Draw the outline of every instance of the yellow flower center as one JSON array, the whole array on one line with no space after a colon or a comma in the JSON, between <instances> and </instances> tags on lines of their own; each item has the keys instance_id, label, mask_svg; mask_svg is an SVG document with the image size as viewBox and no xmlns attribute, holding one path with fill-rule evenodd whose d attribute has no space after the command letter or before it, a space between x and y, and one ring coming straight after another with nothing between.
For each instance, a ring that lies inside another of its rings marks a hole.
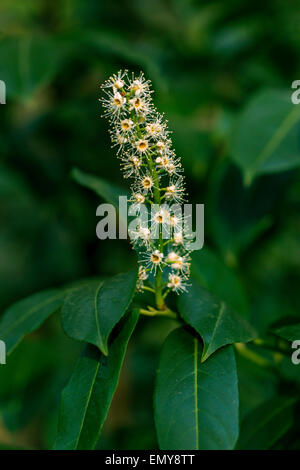
<instances>
[{"instance_id":1,"label":"yellow flower center","mask_svg":"<svg viewBox=\"0 0 300 470\"><path fill-rule=\"evenodd\" d=\"M151 257L151 261L156 264L160 262L160 256L157 254L152 254Z\"/></svg>"},{"instance_id":2,"label":"yellow flower center","mask_svg":"<svg viewBox=\"0 0 300 470\"><path fill-rule=\"evenodd\" d=\"M143 186L146 188L150 188L152 186L152 182L151 178L145 178L143 181Z\"/></svg>"},{"instance_id":3,"label":"yellow flower center","mask_svg":"<svg viewBox=\"0 0 300 470\"><path fill-rule=\"evenodd\" d=\"M146 150L148 146L147 142L145 141L143 141L138 144L138 148L141 150Z\"/></svg>"},{"instance_id":4,"label":"yellow flower center","mask_svg":"<svg viewBox=\"0 0 300 470\"><path fill-rule=\"evenodd\" d=\"M119 107L120 105L121 107L121 100L118 98L114 98L114 104Z\"/></svg>"}]
</instances>

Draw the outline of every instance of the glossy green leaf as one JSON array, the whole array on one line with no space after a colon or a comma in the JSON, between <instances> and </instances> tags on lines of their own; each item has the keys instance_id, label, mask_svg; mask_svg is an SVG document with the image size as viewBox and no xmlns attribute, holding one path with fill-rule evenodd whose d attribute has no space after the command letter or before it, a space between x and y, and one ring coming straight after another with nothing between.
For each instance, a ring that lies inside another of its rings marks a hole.
<instances>
[{"instance_id":1,"label":"glossy green leaf","mask_svg":"<svg viewBox=\"0 0 300 470\"><path fill-rule=\"evenodd\" d=\"M295 105L291 101L291 94L289 91L275 90L265 90L253 98L241 115L239 119L233 136L231 150L233 159L240 165L243 171L246 183L250 183L254 176L261 174L277 172L293 168L300 165L299 146L299 135L298 126L300 119L300 107Z\"/></svg>"},{"instance_id":2,"label":"glossy green leaf","mask_svg":"<svg viewBox=\"0 0 300 470\"><path fill-rule=\"evenodd\" d=\"M71 174L71 175L76 182L87 188L92 190L99 196L109 203L113 205L118 212L119 210L119 196L126 196L128 201L130 197L130 193L124 188L119 187L99 177L94 176L86 173L82 171L77 168L73 168ZM119 217L119 221L124 225L122 226L127 227L127 214L120 212Z\"/></svg>"},{"instance_id":3,"label":"glossy green leaf","mask_svg":"<svg viewBox=\"0 0 300 470\"><path fill-rule=\"evenodd\" d=\"M273 398L277 394L278 382L278 373L275 367L274 368L270 367L270 362L266 356L265 358L265 350L262 348L252 348L245 344L239 343L241 344L236 345L235 350L239 387L239 409L240 421L251 411L263 403Z\"/></svg>"},{"instance_id":4,"label":"glossy green leaf","mask_svg":"<svg viewBox=\"0 0 300 470\"><path fill-rule=\"evenodd\" d=\"M227 265L238 267L240 255L258 239L272 225L272 218L271 214L277 206L288 183L286 175L278 174L267 177L262 177L255 180L251 186L245 187L241 170L238 166L226 159L222 159L216 166L209 184L209 191L207 203L211 209L207 213L207 226L211 227L214 242L219 248Z\"/></svg>"},{"instance_id":5,"label":"glossy green leaf","mask_svg":"<svg viewBox=\"0 0 300 470\"><path fill-rule=\"evenodd\" d=\"M49 83L53 77L58 71L62 57L63 47L61 43L49 36L16 35L18 36L2 38L0 45L0 78L5 81L7 89L7 94L15 97L22 98L30 96L40 87Z\"/></svg>"},{"instance_id":6,"label":"glossy green leaf","mask_svg":"<svg viewBox=\"0 0 300 470\"><path fill-rule=\"evenodd\" d=\"M182 328L178 328L169 335L163 347L158 369L155 396L155 419L160 449L192 450L196 449L208 450L233 449L238 436L238 388L236 366L233 348L229 346L221 349L205 362L201 364L202 348L200 340Z\"/></svg>"},{"instance_id":7,"label":"glossy green leaf","mask_svg":"<svg viewBox=\"0 0 300 470\"><path fill-rule=\"evenodd\" d=\"M178 302L178 306L181 317L199 333L205 343L201 360L204 361L215 351L219 348L227 344L231 344L237 342L248 342L256 336L254 329L247 323L245 319L229 308L224 301L220 301L200 285L197 281L193 281L187 292L182 294L179 298Z\"/></svg>"},{"instance_id":8,"label":"glossy green leaf","mask_svg":"<svg viewBox=\"0 0 300 470\"><path fill-rule=\"evenodd\" d=\"M218 258L214 252L206 247L192 253L191 275L195 279L205 288L206 288L230 305L240 313L246 316L248 311L246 296L243 286L239 279L235 274L233 270L228 267Z\"/></svg>"},{"instance_id":9,"label":"glossy green leaf","mask_svg":"<svg viewBox=\"0 0 300 470\"><path fill-rule=\"evenodd\" d=\"M119 196L125 196L129 197L129 192L124 188L119 187L99 177L94 176L86 173L82 171L77 168L73 168L71 175L76 182L94 191L98 195L104 199L108 202L112 204L118 209L119 207Z\"/></svg>"},{"instance_id":10,"label":"glossy green leaf","mask_svg":"<svg viewBox=\"0 0 300 470\"><path fill-rule=\"evenodd\" d=\"M134 310L120 324L116 335L110 345L110 356L104 356L98 349L91 345L86 346L76 366L71 379L62 393L58 431L54 448L59 450L78 449L90 449L94 448L99 438L100 432L107 415L118 381L120 372L128 342L137 322L138 316L138 310Z\"/></svg>"},{"instance_id":11,"label":"glossy green leaf","mask_svg":"<svg viewBox=\"0 0 300 470\"><path fill-rule=\"evenodd\" d=\"M106 355L108 354L108 338L114 327L120 320L125 313L133 297L135 291L137 274L136 269L127 273L119 274L104 281L94 281L74 288L66 298L62 310L62 322L64 330L71 338L82 341L85 341L95 345Z\"/></svg>"},{"instance_id":12,"label":"glossy green leaf","mask_svg":"<svg viewBox=\"0 0 300 470\"><path fill-rule=\"evenodd\" d=\"M237 444L237 449L250 450L263 450L268 449L280 439L293 424L293 408L296 400L292 398L282 398L276 397L274 399L262 404L247 415L246 416L241 425L240 435Z\"/></svg>"},{"instance_id":13,"label":"glossy green leaf","mask_svg":"<svg viewBox=\"0 0 300 470\"><path fill-rule=\"evenodd\" d=\"M293 324L281 327L274 330L274 333L279 336L289 341L300 340L300 323L296 323L294 324Z\"/></svg>"},{"instance_id":14,"label":"glossy green leaf","mask_svg":"<svg viewBox=\"0 0 300 470\"><path fill-rule=\"evenodd\" d=\"M39 327L50 315L61 307L65 295L64 291L57 289L53 289L40 292L32 295L14 304L5 311L0 321L0 339L5 342L7 354L13 351L13 350L24 337L26 334L30 333Z\"/></svg>"},{"instance_id":15,"label":"glossy green leaf","mask_svg":"<svg viewBox=\"0 0 300 470\"><path fill-rule=\"evenodd\" d=\"M133 42L127 38L122 34L102 28L102 30L90 30L86 29L80 33L81 40L87 44L87 50L94 48L100 52L101 56L109 55L109 57L116 56L118 61L121 60L128 64L135 64L145 70L155 81L163 91L167 86L165 74L162 69L161 64L167 60L167 53L152 43L150 48L148 43L142 42L138 43L135 41Z\"/></svg>"}]
</instances>

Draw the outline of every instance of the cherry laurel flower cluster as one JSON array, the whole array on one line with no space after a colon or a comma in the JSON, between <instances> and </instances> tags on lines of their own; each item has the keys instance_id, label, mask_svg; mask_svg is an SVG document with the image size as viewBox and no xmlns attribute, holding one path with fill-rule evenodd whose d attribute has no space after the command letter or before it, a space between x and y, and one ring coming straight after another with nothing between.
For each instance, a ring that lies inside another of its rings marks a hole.
<instances>
[{"instance_id":1,"label":"cherry laurel flower cluster","mask_svg":"<svg viewBox=\"0 0 300 470\"><path fill-rule=\"evenodd\" d=\"M186 290L189 275L190 261L189 251L187 246L184 228L184 217L172 210L172 204L179 205L183 203L185 192L180 159L176 157L167 127L167 121L158 113L153 104L151 85L150 81L145 79L143 73L136 76L125 71L120 71L107 80L102 86L104 97L100 100L104 108L104 116L109 118L111 127L110 132L113 146L117 146L117 154L121 161L121 166L125 177L133 180L131 188L132 192L130 203L139 215L142 205L151 209L150 224L141 219L134 230L128 231L132 243L139 255L139 265L138 288L151 290L155 281L154 291L160 290L161 302L169 291L179 292ZM164 232L168 233L168 238L164 237Z\"/></svg>"}]
</instances>

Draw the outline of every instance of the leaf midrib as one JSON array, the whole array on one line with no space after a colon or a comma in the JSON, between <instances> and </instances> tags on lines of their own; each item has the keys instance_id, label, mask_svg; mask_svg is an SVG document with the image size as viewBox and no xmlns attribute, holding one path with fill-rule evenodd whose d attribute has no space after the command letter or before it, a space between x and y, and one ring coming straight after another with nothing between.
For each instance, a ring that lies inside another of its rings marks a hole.
<instances>
[{"instance_id":1,"label":"leaf midrib","mask_svg":"<svg viewBox=\"0 0 300 470\"><path fill-rule=\"evenodd\" d=\"M194 397L195 403L194 402L195 410L195 425L196 437L195 435L196 441L196 450L199 450L199 435L198 408L198 341L195 337L194 340L194 389L195 399Z\"/></svg>"},{"instance_id":2,"label":"leaf midrib","mask_svg":"<svg viewBox=\"0 0 300 470\"><path fill-rule=\"evenodd\" d=\"M99 322L98 315L98 310L97 303L98 305L97 299L98 301L98 296L100 289L103 285L105 283L100 283L96 290L95 294L94 303L95 322L96 322L97 331L100 343L100 349L102 345L103 346L104 346L102 337L101 335Z\"/></svg>"},{"instance_id":3,"label":"leaf midrib","mask_svg":"<svg viewBox=\"0 0 300 470\"><path fill-rule=\"evenodd\" d=\"M245 441L245 444L249 443L254 435L262 428L263 428L265 424L269 421L275 416L280 413L286 408L290 406L296 400L292 399L287 401L287 402L280 406L280 405L263 419L252 431L248 437Z\"/></svg>"},{"instance_id":4,"label":"leaf midrib","mask_svg":"<svg viewBox=\"0 0 300 470\"><path fill-rule=\"evenodd\" d=\"M202 356L202 360L206 359L208 356L209 351L213 342L214 338L216 334L217 328L218 328L222 317L224 313L225 309L226 306L224 302L221 302L217 317L217 318L212 334L208 344L206 352L204 352Z\"/></svg>"},{"instance_id":5,"label":"leaf midrib","mask_svg":"<svg viewBox=\"0 0 300 470\"><path fill-rule=\"evenodd\" d=\"M290 112L283 121L282 123L270 139L263 148L254 162L254 171L267 160L279 145L284 138L295 123L300 115L299 109L297 107Z\"/></svg>"},{"instance_id":6,"label":"leaf midrib","mask_svg":"<svg viewBox=\"0 0 300 470\"><path fill-rule=\"evenodd\" d=\"M13 329L20 323L25 319L32 315L41 308L52 302L56 299L63 295L61 292L60 293L54 296L49 299L49 298L43 302L39 303L41 304L36 305L20 317L14 322L7 327L1 335L5 335Z\"/></svg>"},{"instance_id":7,"label":"leaf midrib","mask_svg":"<svg viewBox=\"0 0 300 470\"><path fill-rule=\"evenodd\" d=\"M84 423L87 413L90 401L91 401L92 394L96 379L96 377L97 377L100 365L100 358L99 358L95 371L88 396L86 404L80 426L80 430L78 434L78 437L76 441L76 449L78 445L81 435L83 429Z\"/></svg>"}]
</instances>

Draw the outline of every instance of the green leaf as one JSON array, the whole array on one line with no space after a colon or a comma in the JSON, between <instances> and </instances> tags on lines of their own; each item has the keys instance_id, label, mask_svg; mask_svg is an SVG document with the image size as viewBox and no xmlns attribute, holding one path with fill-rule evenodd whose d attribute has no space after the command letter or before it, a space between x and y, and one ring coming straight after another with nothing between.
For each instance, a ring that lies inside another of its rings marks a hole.
<instances>
[{"instance_id":1,"label":"green leaf","mask_svg":"<svg viewBox=\"0 0 300 470\"><path fill-rule=\"evenodd\" d=\"M237 444L237 449L250 450L263 450L268 449L281 438L292 425L293 423L293 408L296 400L292 398L282 398L276 397L274 399L262 404L246 416L241 425L240 435Z\"/></svg>"},{"instance_id":2,"label":"green leaf","mask_svg":"<svg viewBox=\"0 0 300 470\"><path fill-rule=\"evenodd\" d=\"M257 349L251 348L244 344L239 343L235 348L235 354L237 366L239 389L239 408L240 422L247 414L258 406L274 397L278 392L278 374L275 367L270 367L270 361L265 355L265 351L263 348Z\"/></svg>"},{"instance_id":3,"label":"green leaf","mask_svg":"<svg viewBox=\"0 0 300 470\"><path fill-rule=\"evenodd\" d=\"M97 349L91 345L86 346L83 353L76 366L71 379L62 393L58 431L54 448L59 450L78 449L90 449L94 448L99 438L100 432L107 415L118 381L127 345L138 319L138 310L136 309L126 317L118 328L118 332L111 343L109 356L105 356Z\"/></svg>"},{"instance_id":4,"label":"green leaf","mask_svg":"<svg viewBox=\"0 0 300 470\"><path fill-rule=\"evenodd\" d=\"M179 328L169 335L163 347L158 370L155 395L155 420L160 448L166 450L173 449L177 450L190 449L210 450L233 449L238 436L238 388L236 366L233 348L229 346L221 349L205 362L201 364L202 347L199 340L183 328Z\"/></svg>"},{"instance_id":5,"label":"green leaf","mask_svg":"<svg viewBox=\"0 0 300 470\"><path fill-rule=\"evenodd\" d=\"M178 306L181 317L199 333L205 343L201 360L204 361L215 351L219 348L227 344L231 344L237 342L247 342L251 340L256 336L256 332L246 321L227 306L224 301L219 300L202 287L197 282L193 282L186 293L184 293L179 297Z\"/></svg>"},{"instance_id":6,"label":"green leaf","mask_svg":"<svg viewBox=\"0 0 300 470\"><path fill-rule=\"evenodd\" d=\"M95 49L99 51L102 57L109 57L110 61L112 56L116 57L117 62L131 63L147 71L150 76L161 90L167 90L166 76L163 70L162 64L166 62L168 55L161 47L157 47L152 43L151 45L144 42L139 43L130 41L122 34L103 28L95 30L87 29L80 33L80 41L86 44L87 50Z\"/></svg>"},{"instance_id":7,"label":"green leaf","mask_svg":"<svg viewBox=\"0 0 300 470\"><path fill-rule=\"evenodd\" d=\"M274 333L279 336L289 341L300 340L300 323L296 323L294 324L293 324L281 327L274 330Z\"/></svg>"},{"instance_id":8,"label":"green leaf","mask_svg":"<svg viewBox=\"0 0 300 470\"><path fill-rule=\"evenodd\" d=\"M57 289L53 289L40 292L32 295L14 304L5 311L0 323L0 339L5 342L7 354L10 354L19 343L23 339L25 335L30 333L39 327L50 315L61 307L65 293L64 291Z\"/></svg>"},{"instance_id":9,"label":"green leaf","mask_svg":"<svg viewBox=\"0 0 300 470\"><path fill-rule=\"evenodd\" d=\"M92 190L98 195L109 203L113 205L118 212L119 210L119 196L126 196L128 201L130 198L130 193L125 189L108 182L101 178L86 173L76 168L73 168L71 174L72 178L78 183L87 188ZM125 215L121 212L119 215L120 223L125 227L127 227L127 212Z\"/></svg>"},{"instance_id":10,"label":"green leaf","mask_svg":"<svg viewBox=\"0 0 300 470\"><path fill-rule=\"evenodd\" d=\"M135 270L126 273L122 273L104 281L92 281L74 288L66 298L62 310L62 324L65 331L71 338L82 341L85 341L95 345L106 355L108 354L108 349L107 345L109 336L115 326L120 320L125 313L133 297L136 285L137 271Z\"/></svg>"},{"instance_id":11,"label":"green leaf","mask_svg":"<svg viewBox=\"0 0 300 470\"><path fill-rule=\"evenodd\" d=\"M291 101L291 96L290 92L279 90L265 90L253 98L239 118L238 123L233 136L231 149L233 158L243 169L246 184L249 184L256 175L276 172L291 169L300 165L298 124L300 119L300 107L295 105Z\"/></svg>"},{"instance_id":12,"label":"green leaf","mask_svg":"<svg viewBox=\"0 0 300 470\"><path fill-rule=\"evenodd\" d=\"M8 37L1 39L0 48L0 77L5 82L7 89L7 94L16 97L28 98L34 91L40 87L49 83L58 71L63 55L64 48L61 43L49 36L43 35L36 36L20 35L18 36Z\"/></svg>"},{"instance_id":13,"label":"green leaf","mask_svg":"<svg viewBox=\"0 0 300 470\"><path fill-rule=\"evenodd\" d=\"M71 174L72 178L78 183L85 187L94 191L98 195L104 199L108 202L112 204L118 209L119 207L119 196L127 196L129 199L129 192L125 189L117 186L99 177L94 176L86 173L82 171L77 168L73 168Z\"/></svg>"},{"instance_id":14,"label":"green leaf","mask_svg":"<svg viewBox=\"0 0 300 470\"><path fill-rule=\"evenodd\" d=\"M285 176L279 174L270 178L259 178L249 187L245 187L243 180L243 175L239 167L226 159L218 163L212 175L209 187L208 202L210 209L207 213L208 218L207 223L211 228L214 241L219 246L227 265L234 266L238 265L238 259L243 251L246 249L272 225L272 214L274 210L278 205L283 189Z\"/></svg>"},{"instance_id":15,"label":"green leaf","mask_svg":"<svg viewBox=\"0 0 300 470\"><path fill-rule=\"evenodd\" d=\"M195 279L205 288L207 289L230 305L245 317L248 311L248 306L244 289L238 277L234 273L234 271L229 268L217 257L213 251L205 247L200 250L192 252L191 276Z\"/></svg>"}]
</instances>

